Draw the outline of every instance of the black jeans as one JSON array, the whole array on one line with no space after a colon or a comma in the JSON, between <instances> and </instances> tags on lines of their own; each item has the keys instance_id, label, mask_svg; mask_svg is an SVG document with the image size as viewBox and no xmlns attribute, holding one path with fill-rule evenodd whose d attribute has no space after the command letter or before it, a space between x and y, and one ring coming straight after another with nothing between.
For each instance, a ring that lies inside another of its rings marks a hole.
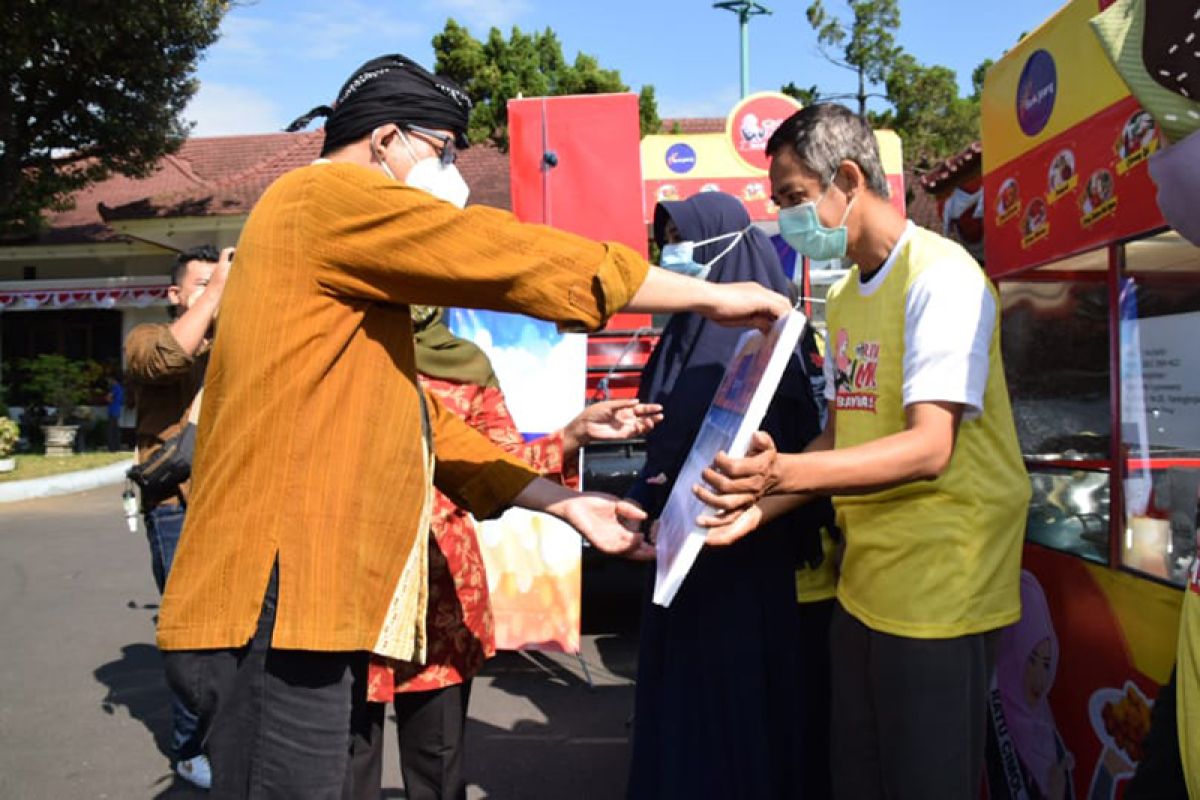
<instances>
[{"instance_id":1,"label":"black jeans","mask_svg":"<svg viewBox=\"0 0 1200 800\"><path fill-rule=\"evenodd\" d=\"M340 800L348 758L352 684L355 675L365 673L367 658L364 652L323 652L278 650L270 648L278 594L277 573L272 573L253 640L237 649L165 652L168 679L175 690L210 722L207 747L213 770L212 797L221 799Z\"/></svg>"},{"instance_id":2,"label":"black jeans","mask_svg":"<svg viewBox=\"0 0 1200 800\"><path fill-rule=\"evenodd\" d=\"M469 679L464 683L429 691L397 693L394 703L396 715L401 770L408 800L466 800L466 783L463 767L465 725L471 684ZM363 693L355 692L355 707L351 720L351 757L342 800L376 800L380 797L386 704L364 702L365 686Z\"/></svg>"},{"instance_id":3,"label":"black jeans","mask_svg":"<svg viewBox=\"0 0 1200 800\"><path fill-rule=\"evenodd\" d=\"M877 632L864 625L838 604L834 610L830 635L833 669L832 680L832 765L834 797L843 800L974 800L980 796L985 750L987 692L994 663L996 632L991 632L945 639L916 639Z\"/></svg>"}]
</instances>

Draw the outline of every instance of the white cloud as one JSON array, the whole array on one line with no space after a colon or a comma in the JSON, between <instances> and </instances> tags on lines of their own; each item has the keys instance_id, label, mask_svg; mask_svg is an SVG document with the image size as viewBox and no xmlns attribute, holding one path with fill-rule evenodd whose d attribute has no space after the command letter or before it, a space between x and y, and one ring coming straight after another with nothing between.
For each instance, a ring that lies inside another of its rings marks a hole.
<instances>
[{"instance_id":1,"label":"white cloud","mask_svg":"<svg viewBox=\"0 0 1200 800\"><path fill-rule=\"evenodd\" d=\"M425 5L427 10L442 14L447 18L452 18L468 27L476 38L484 39L489 29L494 26L506 33L519 18L531 10L531 4L525 0L439 0Z\"/></svg>"},{"instance_id":2,"label":"white cloud","mask_svg":"<svg viewBox=\"0 0 1200 800\"><path fill-rule=\"evenodd\" d=\"M274 132L280 130L285 123L277 104L259 92L243 87L218 83L204 82L184 113L184 118L196 122L192 135L205 136Z\"/></svg>"},{"instance_id":3,"label":"white cloud","mask_svg":"<svg viewBox=\"0 0 1200 800\"><path fill-rule=\"evenodd\" d=\"M332 10L304 11L288 23L287 39L310 58L317 60L334 60L353 49L376 55L380 52L403 52L406 46L415 40L428 39L429 33L425 25L404 19L398 13L355 0L345 0Z\"/></svg>"},{"instance_id":4,"label":"white cloud","mask_svg":"<svg viewBox=\"0 0 1200 800\"><path fill-rule=\"evenodd\" d=\"M658 112L660 117L669 119L726 117L740 99L740 88L735 84L729 84L711 91L704 97L689 97L683 98L666 95L661 96L658 101Z\"/></svg>"},{"instance_id":5,"label":"white cloud","mask_svg":"<svg viewBox=\"0 0 1200 800\"><path fill-rule=\"evenodd\" d=\"M265 60L271 48L273 26L269 20L230 14L222 21L219 39L214 51L227 58L239 61L261 62Z\"/></svg>"},{"instance_id":6,"label":"white cloud","mask_svg":"<svg viewBox=\"0 0 1200 800\"><path fill-rule=\"evenodd\" d=\"M402 50L415 41L428 40L430 34L426 25L408 20L398 11L383 9L359 0L344 0L332 9L326 6L302 10L294 9L276 19L245 15L243 9L236 8L222 21L221 36L212 51L213 60L229 68L261 67L273 61L278 63L301 54L306 60L324 61L337 59L352 51L379 52Z\"/></svg>"}]
</instances>

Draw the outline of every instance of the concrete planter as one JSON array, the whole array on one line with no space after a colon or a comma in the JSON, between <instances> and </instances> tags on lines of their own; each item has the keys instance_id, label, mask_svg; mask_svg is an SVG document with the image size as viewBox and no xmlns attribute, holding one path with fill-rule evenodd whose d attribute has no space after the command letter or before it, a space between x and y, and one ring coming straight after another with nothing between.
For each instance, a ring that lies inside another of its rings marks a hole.
<instances>
[{"instance_id":1,"label":"concrete planter","mask_svg":"<svg viewBox=\"0 0 1200 800\"><path fill-rule=\"evenodd\" d=\"M51 457L66 457L74 454L74 445L79 426L75 425L47 425L42 427L45 438L46 456Z\"/></svg>"}]
</instances>

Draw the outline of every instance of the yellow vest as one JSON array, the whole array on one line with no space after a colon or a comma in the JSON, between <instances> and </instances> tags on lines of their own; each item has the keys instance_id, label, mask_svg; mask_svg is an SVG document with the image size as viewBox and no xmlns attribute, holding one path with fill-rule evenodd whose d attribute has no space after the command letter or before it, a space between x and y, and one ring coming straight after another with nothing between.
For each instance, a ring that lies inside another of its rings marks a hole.
<instances>
[{"instance_id":1,"label":"yellow vest","mask_svg":"<svg viewBox=\"0 0 1200 800\"><path fill-rule=\"evenodd\" d=\"M917 638L947 638L981 632L1011 624L1019 619L1019 576L1021 548L1031 490L1014 427L1001 358L998 322L989 345L989 367L982 417L961 423L950 464L936 480L912 482L871 494L833 498L847 545L837 591L838 602L867 626L885 633ZM915 227L882 282L870 296L860 294L859 270L855 268L828 293L828 358L834 358L838 376L836 404L836 447L848 448L903 431L907 427L902 395L905 346L905 299L914 279L929 265L951 261L960 269L980 269L960 246L926 230Z\"/></svg>"},{"instance_id":2,"label":"yellow vest","mask_svg":"<svg viewBox=\"0 0 1200 800\"><path fill-rule=\"evenodd\" d=\"M836 548L828 532L823 528L819 534L824 557L822 563L817 567L802 566L795 571L797 603L813 603L832 599L836 596L837 570L835 562Z\"/></svg>"},{"instance_id":3,"label":"yellow vest","mask_svg":"<svg viewBox=\"0 0 1200 800\"><path fill-rule=\"evenodd\" d=\"M1200 548L1198 546L1196 560L1193 564L1189 586L1185 589L1180 624L1176 673L1177 728L1184 771L1190 797L1200 797Z\"/></svg>"}]
</instances>

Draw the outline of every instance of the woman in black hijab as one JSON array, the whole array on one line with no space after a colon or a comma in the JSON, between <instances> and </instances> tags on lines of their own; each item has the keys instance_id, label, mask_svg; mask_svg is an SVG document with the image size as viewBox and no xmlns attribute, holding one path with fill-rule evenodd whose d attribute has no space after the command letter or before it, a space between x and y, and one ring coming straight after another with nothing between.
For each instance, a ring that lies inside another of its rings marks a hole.
<instances>
[{"instance_id":1,"label":"woman in black hijab","mask_svg":"<svg viewBox=\"0 0 1200 800\"><path fill-rule=\"evenodd\" d=\"M645 602L639 654L629 799L818 797L828 766L818 737L827 712L806 707L805 697L829 694L819 684L828 678L801 673L828 661L827 640L818 627L801 634L796 587L797 566L821 562L819 526L832 520L828 501L821 500L783 517L727 548L704 547L668 609ZM648 436L646 465L629 494L655 519L660 513L743 331L717 328L693 313L672 316L643 373L639 399L664 405L665 420ZM768 236L751 225L747 210L737 198L716 191L656 206L653 234L664 251L663 264L719 283L755 281L784 295L792 291ZM781 452L799 452L821 430L824 400L813 384L821 375L812 334L808 330L788 365L763 424ZM690 263L668 245L676 241L694 242ZM816 717L816 730L806 736L806 721Z\"/></svg>"}]
</instances>

